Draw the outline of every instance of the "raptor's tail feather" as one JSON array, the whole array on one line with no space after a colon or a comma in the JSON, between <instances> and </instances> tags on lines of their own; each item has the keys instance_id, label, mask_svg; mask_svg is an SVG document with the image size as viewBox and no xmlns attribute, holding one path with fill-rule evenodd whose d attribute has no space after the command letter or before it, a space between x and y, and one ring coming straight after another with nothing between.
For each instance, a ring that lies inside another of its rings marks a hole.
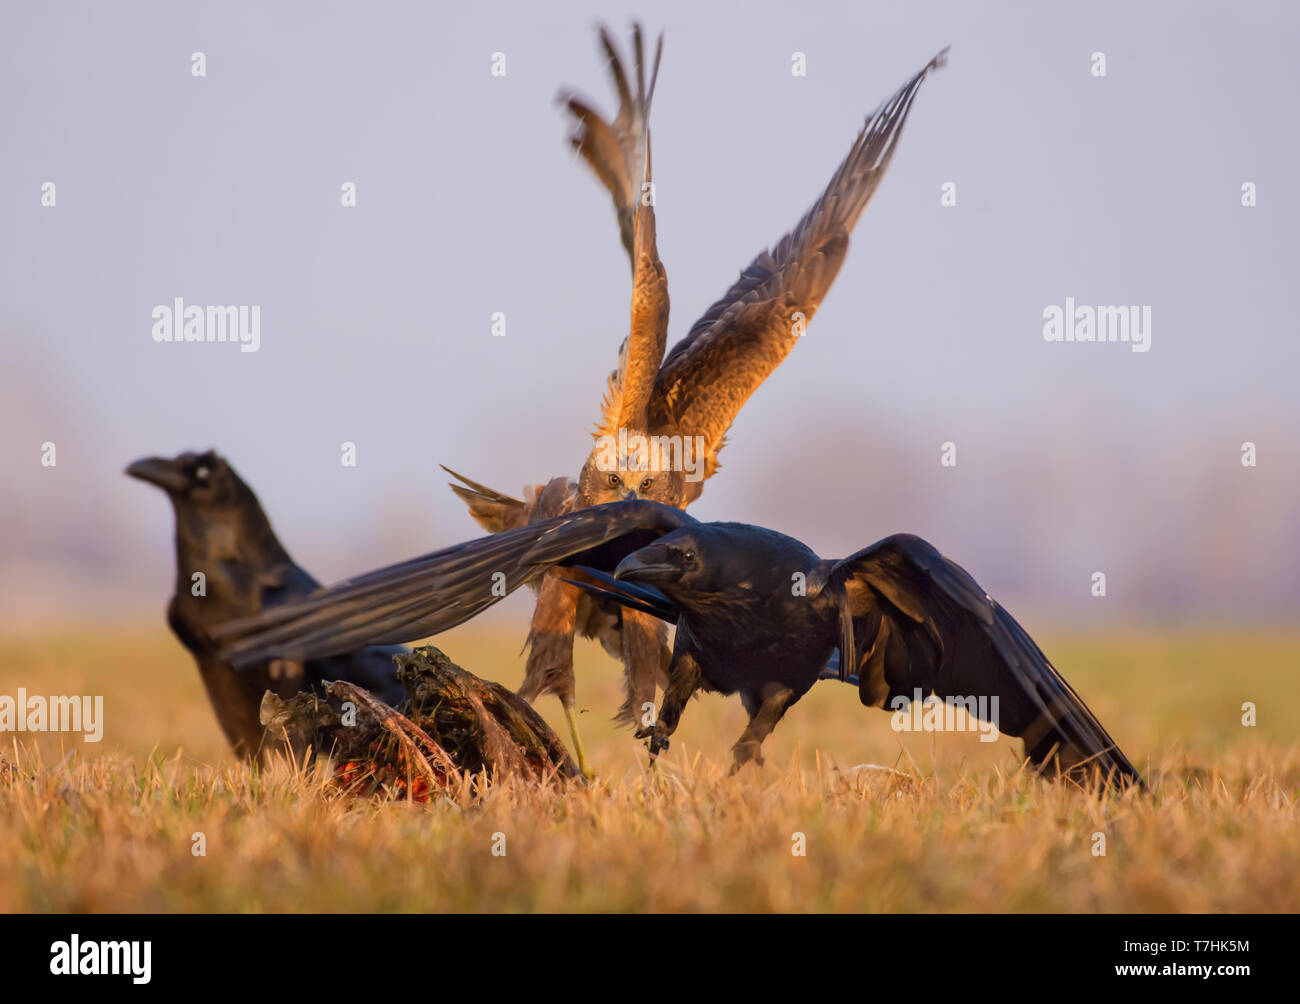
<instances>
[{"instance_id":1,"label":"raptor's tail feather","mask_svg":"<svg viewBox=\"0 0 1300 1004\"><path fill-rule=\"evenodd\" d=\"M472 517L488 532L496 534L528 523L529 507L525 501L497 491L457 473L444 465L439 466L462 484L449 483L449 487L467 506Z\"/></svg>"}]
</instances>

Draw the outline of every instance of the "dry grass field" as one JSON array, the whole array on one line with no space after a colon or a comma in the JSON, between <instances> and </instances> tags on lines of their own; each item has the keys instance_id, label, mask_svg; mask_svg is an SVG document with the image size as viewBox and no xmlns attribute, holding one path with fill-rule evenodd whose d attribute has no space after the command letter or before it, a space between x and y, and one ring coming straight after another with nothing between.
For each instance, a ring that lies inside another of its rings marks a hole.
<instances>
[{"instance_id":1,"label":"dry grass field","mask_svg":"<svg viewBox=\"0 0 1300 1004\"><path fill-rule=\"evenodd\" d=\"M0 911L1293 911L1300 909L1299 712L1300 635L1264 632L1041 638L1045 649L1148 778L1151 794L1098 795L1023 774L1012 740L980 744L974 734L898 735L883 712L862 709L852 688L824 682L797 706L766 745L767 765L727 778L728 750L745 719L738 701L707 694L689 708L669 753L650 772L642 746L607 721L618 702L618 667L590 644L580 645L579 685L586 741L599 779L589 787L539 788L510 783L425 804L350 800L325 789L321 768L280 763L258 772L234 761L224 747L189 656L161 627L86 630L0 640L0 693L103 694L105 739L94 745L68 735L4 735L0 774ZM514 685L522 674L518 632L468 627L440 636L439 646L471 671ZM557 702L545 698L540 708L563 735ZM1258 706L1258 725L1243 727L1241 704ZM190 853L195 832L205 834L206 856Z\"/></svg>"}]
</instances>

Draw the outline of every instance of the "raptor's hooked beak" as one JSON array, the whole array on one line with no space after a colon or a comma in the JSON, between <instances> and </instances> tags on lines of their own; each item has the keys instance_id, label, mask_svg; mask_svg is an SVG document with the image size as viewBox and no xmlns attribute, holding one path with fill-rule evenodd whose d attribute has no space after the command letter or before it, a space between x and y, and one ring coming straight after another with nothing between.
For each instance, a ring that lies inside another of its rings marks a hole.
<instances>
[{"instance_id":1,"label":"raptor's hooked beak","mask_svg":"<svg viewBox=\"0 0 1300 1004\"><path fill-rule=\"evenodd\" d=\"M617 580L633 582L652 583L675 581L680 575L680 569L668 562L655 560L655 548L642 548L623 559L616 568L613 577Z\"/></svg>"},{"instance_id":2,"label":"raptor's hooked beak","mask_svg":"<svg viewBox=\"0 0 1300 1004\"><path fill-rule=\"evenodd\" d=\"M125 473L130 476L155 485L166 491L182 491L189 487L189 479L174 461L159 457L150 457L138 460L127 467Z\"/></svg>"},{"instance_id":3,"label":"raptor's hooked beak","mask_svg":"<svg viewBox=\"0 0 1300 1004\"><path fill-rule=\"evenodd\" d=\"M636 490L632 489L627 492L623 497L623 501L636 501L638 497Z\"/></svg>"}]
</instances>

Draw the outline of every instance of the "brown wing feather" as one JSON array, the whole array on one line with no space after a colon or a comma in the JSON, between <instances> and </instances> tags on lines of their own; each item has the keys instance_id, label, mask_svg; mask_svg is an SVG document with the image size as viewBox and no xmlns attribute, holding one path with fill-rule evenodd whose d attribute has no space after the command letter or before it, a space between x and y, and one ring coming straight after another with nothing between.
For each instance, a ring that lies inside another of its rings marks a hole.
<instances>
[{"instance_id":1,"label":"brown wing feather","mask_svg":"<svg viewBox=\"0 0 1300 1004\"><path fill-rule=\"evenodd\" d=\"M945 63L946 48L868 118L851 150L820 197L800 221L772 250L760 253L721 299L715 302L668 355L659 374L651 404L650 424L655 428L672 428L684 435L703 435L708 450L706 476L713 474L727 430L745 401L791 350L798 338L794 314L801 314L805 325L810 320L830 287L844 259L850 233L890 163L914 97L927 74Z\"/></svg>"},{"instance_id":2,"label":"brown wing feather","mask_svg":"<svg viewBox=\"0 0 1300 1004\"><path fill-rule=\"evenodd\" d=\"M648 100L644 86L644 70L642 64L642 38L640 25L633 26L633 45L639 87L635 93L631 89L619 50L607 28L602 25L599 29L600 42L607 59L611 78L619 98L619 108L615 117L608 122L586 101L567 91L561 91L557 99L565 105L573 120L568 142L583 158L609 192L618 218L621 238L634 272L636 267L636 255L634 249L634 220L641 190L641 140L646 131ZM663 40L660 35L652 79L656 73Z\"/></svg>"},{"instance_id":3,"label":"brown wing feather","mask_svg":"<svg viewBox=\"0 0 1300 1004\"><path fill-rule=\"evenodd\" d=\"M650 203L638 206L634 224L636 260L630 314L630 333L621 350L620 371L616 376L619 409L616 415L606 407L602 423L605 432L615 434L620 427L636 430L646 429L648 407L666 347L669 306L666 272L657 252L654 206ZM647 137L646 177L649 181L649 154ZM609 400L614 398L615 381L611 381ZM616 417L618 423L610 430L609 417Z\"/></svg>"},{"instance_id":4,"label":"brown wing feather","mask_svg":"<svg viewBox=\"0 0 1300 1004\"><path fill-rule=\"evenodd\" d=\"M648 118L662 50L662 34L658 41L647 85L643 41L640 26L634 26L632 40L636 71L636 91L631 91L621 57L608 31L602 28L600 34L620 101L619 114L608 124L586 104L572 97L567 101L578 123L571 141L610 190L620 222L620 229L634 269L629 334L620 347L618 368L610 375L595 436L615 436L620 428L635 430L645 428L647 407L666 347L669 304L666 273L657 251Z\"/></svg>"},{"instance_id":5,"label":"brown wing feather","mask_svg":"<svg viewBox=\"0 0 1300 1004\"><path fill-rule=\"evenodd\" d=\"M464 477L444 465L439 466L462 484L448 483L454 493L466 503L472 517L488 532L497 533L532 523L532 506L523 500L502 493Z\"/></svg>"},{"instance_id":6,"label":"brown wing feather","mask_svg":"<svg viewBox=\"0 0 1300 1004\"><path fill-rule=\"evenodd\" d=\"M535 485L525 489L525 499L519 499L497 491L463 476L442 464L442 469L463 483L448 483L454 493L466 503L471 515L489 533L499 533L555 517L571 511L576 494L576 483L570 479L562 477L553 478L544 485Z\"/></svg>"}]
</instances>

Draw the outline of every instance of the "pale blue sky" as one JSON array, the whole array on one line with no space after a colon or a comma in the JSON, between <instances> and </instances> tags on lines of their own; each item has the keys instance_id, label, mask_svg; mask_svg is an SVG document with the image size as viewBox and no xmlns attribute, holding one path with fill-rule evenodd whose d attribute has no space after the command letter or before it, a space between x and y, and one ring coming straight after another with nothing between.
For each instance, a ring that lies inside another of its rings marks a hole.
<instances>
[{"instance_id":1,"label":"pale blue sky","mask_svg":"<svg viewBox=\"0 0 1300 1004\"><path fill-rule=\"evenodd\" d=\"M660 245L671 283L674 341L756 253L792 225L825 184L869 111L946 44L951 64L923 85L889 174L855 233L846 266L804 341L746 407L696 515L763 522L837 554L904 528L928 535L992 589L1055 615L1107 619L1292 615L1300 602L1296 320L1297 8L1289 3L977 4L750 3L739 18L722 5L664 2L638 12L667 41L653 116ZM0 593L11 606L155 613L170 586L170 516L161 497L119 474L135 456L217 446L247 476L298 559L328 580L476 534L437 463L507 490L578 469L627 317L628 273L606 196L569 153L554 93L564 84L612 107L591 27L599 13L622 35L631 9L585 4L30 4L0 10L0 338L0 457L8 484L0 513L6 559ZM191 302L261 305L261 351L152 342L150 310L180 295ZM1044 343L1041 311L1069 296L1086 303L1151 305L1153 350ZM1112 570L1110 606L1090 603L1088 573ZM1236 460L1242 440L1258 441L1261 467L1246 472ZM958 470L938 467L942 441L958 443ZM58 469L39 467L39 444L58 443ZM342 182L358 183L358 208L339 207ZM358 444L358 468L339 466L342 441ZM489 316L507 313L507 338L491 338ZM506 52L508 76L489 75L491 52ZM193 50L207 54L207 78L189 75ZM42 182L57 183L57 208L40 206ZM957 183L958 206L939 206L943 182ZM790 75L793 51L807 53L808 77ZM1242 182L1258 185L1258 206L1240 206ZM1090 75L1095 50L1107 53L1106 79Z\"/></svg>"}]
</instances>

